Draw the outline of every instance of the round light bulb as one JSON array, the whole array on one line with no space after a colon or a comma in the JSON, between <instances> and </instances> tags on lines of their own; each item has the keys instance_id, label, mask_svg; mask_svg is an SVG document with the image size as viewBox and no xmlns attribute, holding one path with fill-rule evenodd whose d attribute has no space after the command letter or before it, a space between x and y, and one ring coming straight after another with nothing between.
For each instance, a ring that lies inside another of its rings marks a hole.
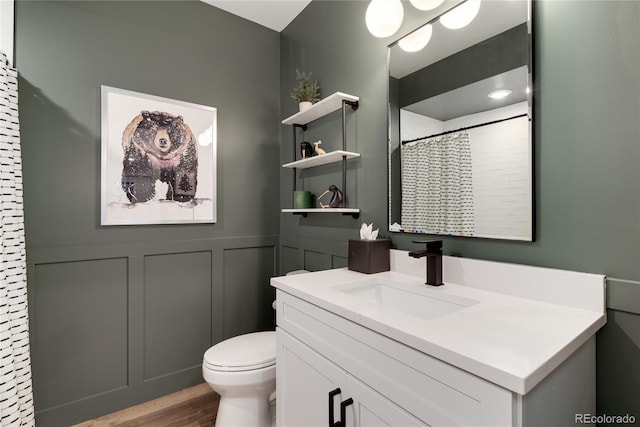
<instances>
[{"instance_id":1,"label":"round light bulb","mask_svg":"<svg viewBox=\"0 0 640 427\"><path fill-rule=\"evenodd\" d=\"M474 19L478 12L480 7L480 0L468 0L445 14L441 16L439 20L443 26L449 29L459 29L466 26Z\"/></svg>"},{"instance_id":2,"label":"round light bulb","mask_svg":"<svg viewBox=\"0 0 640 427\"><path fill-rule=\"evenodd\" d=\"M432 25L428 24L423 27L406 36L399 41L399 45L404 51L409 52L416 52L420 50L425 47L428 43L432 35Z\"/></svg>"},{"instance_id":3,"label":"round light bulb","mask_svg":"<svg viewBox=\"0 0 640 427\"><path fill-rule=\"evenodd\" d=\"M501 89L499 90L495 90L488 94L488 97L498 100L498 99L502 99L506 97L512 93L512 91L507 89Z\"/></svg>"},{"instance_id":4,"label":"round light bulb","mask_svg":"<svg viewBox=\"0 0 640 427\"><path fill-rule=\"evenodd\" d=\"M423 11L430 10L434 9L439 6L445 1L443 0L410 0L411 4L416 8Z\"/></svg>"},{"instance_id":5,"label":"round light bulb","mask_svg":"<svg viewBox=\"0 0 640 427\"><path fill-rule=\"evenodd\" d=\"M393 35L400 27L402 23L404 12L402 4L400 0L372 0L367 9L365 19L367 27L370 33L376 37L383 38Z\"/></svg>"}]
</instances>

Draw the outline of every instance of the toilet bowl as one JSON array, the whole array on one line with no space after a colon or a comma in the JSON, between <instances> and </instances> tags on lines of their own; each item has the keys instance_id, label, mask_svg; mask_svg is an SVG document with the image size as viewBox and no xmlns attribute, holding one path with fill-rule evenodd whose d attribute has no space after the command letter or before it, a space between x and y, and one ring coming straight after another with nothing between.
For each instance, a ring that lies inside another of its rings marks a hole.
<instances>
[{"instance_id":1,"label":"toilet bowl","mask_svg":"<svg viewBox=\"0 0 640 427\"><path fill-rule=\"evenodd\" d=\"M267 427L272 426L272 418L270 404L270 397L275 390L276 384L276 331L268 331L240 335L221 342L210 348L205 352L202 369L204 379L214 391L220 395L220 399L215 426L220 427L240 426Z\"/></svg>"},{"instance_id":2,"label":"toilet bowl","mask_svg":"<svg viewBox=\"0 0 640 427\"><path fill-rule=\"evenodd\" d=\"M214 391L220 395L220 399L215 427L238 427L242 426L261 427L270 427L275 425L276 354L276 331L267 331L246 334L227 339L208 349L204 354L202 369L204 379ZM308 270L295 270L286 274L291 275L308 273ZM275 300L272 307L276 308Z\"/></svg>"}]
</instances>

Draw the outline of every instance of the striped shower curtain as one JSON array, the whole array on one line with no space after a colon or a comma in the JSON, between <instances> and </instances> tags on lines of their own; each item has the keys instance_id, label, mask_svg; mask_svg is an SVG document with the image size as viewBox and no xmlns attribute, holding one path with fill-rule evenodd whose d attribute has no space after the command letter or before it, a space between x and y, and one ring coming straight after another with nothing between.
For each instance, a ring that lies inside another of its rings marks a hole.
<instances>
[{"instance_id":1,"label":"striped shower curtain","mask_svg":"<svg viewBox=\"0 0 640 427\"><path fill-rule=\"evenodd\" d=\"M17 72L9 66L6 56L0 51L0 426L35 426L32 394L28 323L25 240L24 235L21 151L19 134Z\"/></svg>"},{"instance_id":2,"label":"striped shower curtain","mask_svg":"<svg viewBox=\"0 0 640 427\"><path fill-rule=\"evenodd\" d=\"M459 132L420 140L403 145L401 155L401 182L402 194L401 213L402 227L407 231L431 234L449 234L470 236L474 235L474 220L470 140L468 132Z\"/></svg>"}]
</instances>

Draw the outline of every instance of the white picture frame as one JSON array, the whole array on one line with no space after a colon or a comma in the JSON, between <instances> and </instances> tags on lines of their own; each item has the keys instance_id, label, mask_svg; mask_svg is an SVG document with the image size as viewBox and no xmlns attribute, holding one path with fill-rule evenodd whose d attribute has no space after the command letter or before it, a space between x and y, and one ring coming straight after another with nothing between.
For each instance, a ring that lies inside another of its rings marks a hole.
<instances>
[{"instance_id":1,"label":"white picture frame","mask_svg":"<svg viewBox=\"0 0 640 427\"><path fill-rule=\"evenodd\" d=\"M155 96L107 86L101 86L101 225L183 224L188 223L216 223L217 217L216 185L217 108Z\"/></svg>"}]
</instances>

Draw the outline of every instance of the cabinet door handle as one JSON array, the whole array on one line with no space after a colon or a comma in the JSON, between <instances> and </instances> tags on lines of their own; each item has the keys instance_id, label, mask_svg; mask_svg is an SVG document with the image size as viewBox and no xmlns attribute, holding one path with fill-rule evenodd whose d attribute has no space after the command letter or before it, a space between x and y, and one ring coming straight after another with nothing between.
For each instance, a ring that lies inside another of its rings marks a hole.
<instances>
[{"instance_id":1,"label":"cabinet door handle","mask_svg":"<svg viewBox=\"0 0 640 427\"><path fill-rule=\"evenodd\" d=\"M341 388L337 388L329 392L328 396L329 414L329 427L339 427L340 425L340 421L336 422L334 420L334 397L339 394L341 394Z\"/></svg>"},{"instance_id":2,"label":"cabinet door handle","mask_svg":"<svg viewBox=\"0 0 640 427\"><path fill-rule=\"evenodd\" d=\"M340 422L341 427L346 427L346 407L352 405L354 402L352 398L349 398L340 403Z\"/></svg>"}]
</instances>

